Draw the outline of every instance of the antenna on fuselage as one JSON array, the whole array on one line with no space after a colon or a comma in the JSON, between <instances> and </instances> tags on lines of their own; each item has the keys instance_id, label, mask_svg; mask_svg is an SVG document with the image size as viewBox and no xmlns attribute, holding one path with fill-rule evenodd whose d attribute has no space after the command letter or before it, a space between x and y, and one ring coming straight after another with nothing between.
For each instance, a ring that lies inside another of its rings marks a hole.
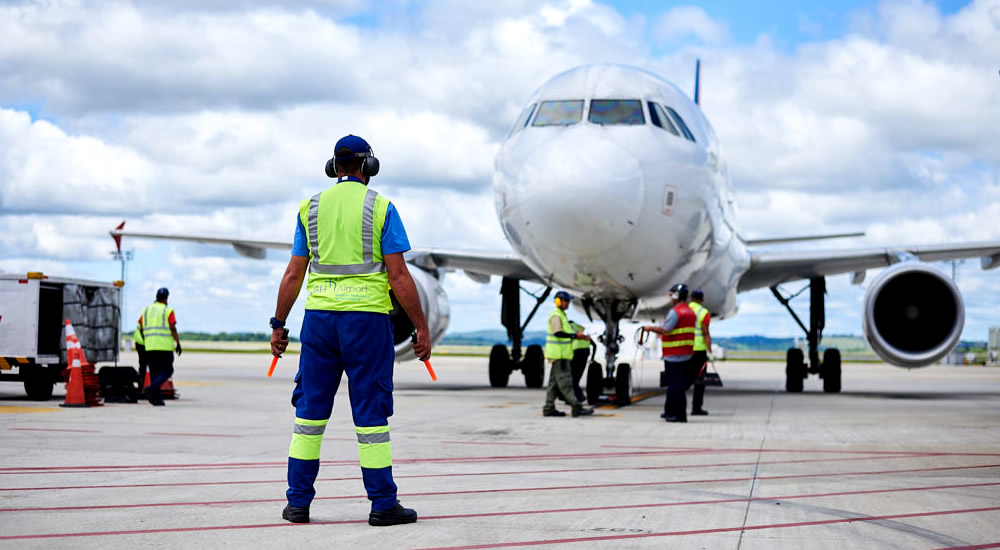
<instances>
[{"instance_id":1,"label":"antenna on fuselage","mask_svg":"<svg viewBox=\"0 0 1000 550\"><path fill-rule=\"evenodd\" d=\"M695 104L700 104L699 100L700 82L700 59L696 59L696 67L695 76L694 93L693 98Z\"/></svg>"}]
</instances>

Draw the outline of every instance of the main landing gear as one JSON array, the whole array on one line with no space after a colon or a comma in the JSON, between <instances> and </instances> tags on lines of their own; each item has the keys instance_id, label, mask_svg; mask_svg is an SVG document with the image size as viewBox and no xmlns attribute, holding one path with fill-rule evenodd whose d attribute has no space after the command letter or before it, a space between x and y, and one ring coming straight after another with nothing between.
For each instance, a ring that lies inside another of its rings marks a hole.
<instances>
[{"instance_id":1,"label":"main landing gear","mask_svg":"<svg viewBox=\"0 0 1000 550\"><path fill-rule=\"evenodd\" d=\"M501 323L507 329L507 333L512 345L510 351L504 344L497 344L492 347L489 360L489 378L491 387L507 387L512 370L522 370L526 386L530 388L539 388L543 385L545 361L543 349L538 345L528 345L522 360L521 351L521 344L525 327L551 292L551 288L546 288L540 296L531 295L536 299L536 303L522 326L520 319L520 295L521 289L518 280L506 277L502 279L501 290L502 301L501 312Z\"/></svg>"},{"instance_id":2,"label":"main landing gear","mask_svg":"<svg viewBox=\"0 0 1000 550\"><path fill-rule=\"evenodd\" d=\"M788 349L786 355L786 391L794 393L802 392L804 380L810 373L819 375L823 380L823 388L825 393L839 393L841 389L841 354L837 348L828 348L824 351L822 363L819 359L819 347L825 322L825 277L810 278L808 287L810 291L810 322L808 330L790 305L791 300L803 292L805 288L786 298L778 291L777 286L770 287L773 294L788 310L806 334L808 346L809 364L805 364L803 351L797 347Z\"/></svg>"},{"instance_id":3,"label":"main landing gear","mask_svg":"<svg viewBox=\"0 0 1000 550\"><path fill-rule=\"evenodd\" d=\"M605 333L598 338L606 349L605 368L603 372L600 364L594 360L589 363L587 374L586 393L589 404L594 406L605 403L612 403L618 406L631 405L632 395L630 364L625 363L615 366L620 345L625 339L619 332L619 320L630 316L637 304L637 300L602 299L596 300L585 298L582 303L589 318L592 310L597 313L605 323ZM596 345L592 345L592 358L596 358Z\"/></svg>"}]
</instances>

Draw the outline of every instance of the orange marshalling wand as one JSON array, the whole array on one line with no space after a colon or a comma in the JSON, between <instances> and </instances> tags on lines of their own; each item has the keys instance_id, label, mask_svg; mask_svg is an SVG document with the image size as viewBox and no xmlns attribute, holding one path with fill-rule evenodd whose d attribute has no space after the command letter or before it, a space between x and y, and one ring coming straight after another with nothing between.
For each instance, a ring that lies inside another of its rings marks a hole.
<instances>
[{"instance_id":1,"label":"orange marshalling wand","mask_svg":"<svg viewBox=\"0 0 1000 550\"><path fill-rule=\"evenodd\" d=\"M279 358L278 356L274 356L270 365L270 367L268 373L267 372L267 377L272 377L274 371L278 360Z\"/></svg>"},{"instance_id":2,"label":"orange marshalling wand","mask_svg":"<svg viewBox=\"0 0 1000 550\"><path fill-rule=\"evenodd\" d=\"M432 380L433 381L437 381L437 378L435 373L429 361L423 361L423 362L427 369Z\"/></svg>"}]
</instances>

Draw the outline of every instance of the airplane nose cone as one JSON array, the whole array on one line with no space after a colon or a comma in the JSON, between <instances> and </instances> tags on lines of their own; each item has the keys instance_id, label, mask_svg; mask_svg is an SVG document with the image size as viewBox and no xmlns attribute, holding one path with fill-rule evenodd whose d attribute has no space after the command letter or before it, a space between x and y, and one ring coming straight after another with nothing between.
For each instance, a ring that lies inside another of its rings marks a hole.
<instances>
[{"instance_id":1,"label":"airplane nose cone","mask_svg":"<svg viewBox=\"0 0 1000 550\"><path fill-rule=\"evenodd\" d=\"M642 206L643 176L639 162L629 152L610 140L591 134L584 136L567 132L566 136L541 145L525 158L518 184L518 195L526 230L543 246L553 251L577 254L598 254L617 245L626 238L637 223Z\"/></svg>"}]
</instances>

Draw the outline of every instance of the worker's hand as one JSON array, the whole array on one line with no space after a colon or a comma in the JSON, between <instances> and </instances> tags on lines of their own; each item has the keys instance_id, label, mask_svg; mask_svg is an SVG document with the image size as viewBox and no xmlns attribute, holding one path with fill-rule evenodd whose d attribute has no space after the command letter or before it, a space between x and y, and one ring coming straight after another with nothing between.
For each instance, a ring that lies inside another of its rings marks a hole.
<instances>
[{"instance_id":1,"label":"worker's hand","mask_svg":"<svg viewBox=\"0 0 1000 550\"><path fill-rule=\"evenodd\" d=\"M425 361L429 359L431 354L431 350L429 332L426 327L417 330L415 337L416 338L412 341L414 353L420 361Z\"/></svg>"},{"instance_id":2,"label":"worker's hand","mask_svg":"<svg viewBox=\"0 0 1000 550\"><path fill-rule=\"evenodd\" d=\"M175 351L178 356L180 356L182 352L182 348L180 343L179 340L176 344Z\"/></svg>"},{"instance_id":3,"label":"worker's hand","mask_svg":"<svg viewBox=\"0 0 1000 550\"><path fill-rule=\"evenodd\" d=\"M580 331L576 333L575 337L578 339L583 339L589 341L591 341L591 337L582 331Z\"/></svg>"},{"instance_id":4,"label":"worker's hand","mask_svg":"<svg viewBox=\"0 0 1000 550\"><path fill-rule=\"evenodd\" d=\"M281 357L281 355L286 349L289 342L287 329L281 328L272 329L271 346L272 356Z\"/></svg>"}]
</instances>

